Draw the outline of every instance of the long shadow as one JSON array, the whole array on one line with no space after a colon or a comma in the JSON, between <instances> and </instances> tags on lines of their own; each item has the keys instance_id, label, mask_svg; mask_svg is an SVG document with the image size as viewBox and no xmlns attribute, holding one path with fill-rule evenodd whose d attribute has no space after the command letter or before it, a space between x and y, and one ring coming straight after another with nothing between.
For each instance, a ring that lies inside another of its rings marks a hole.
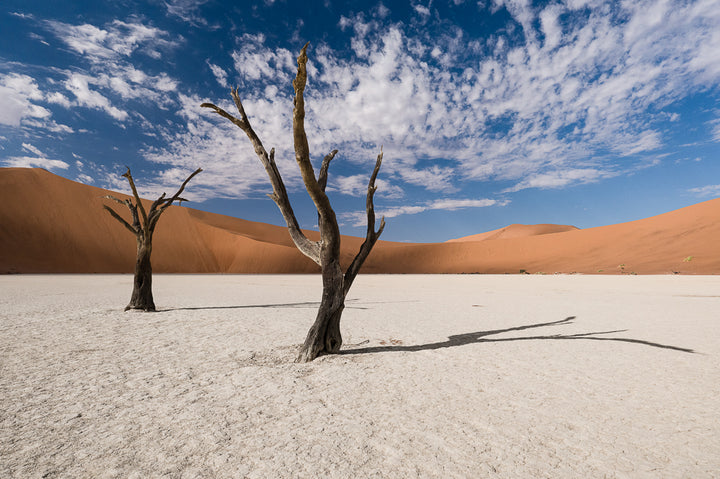
<instances>
[{"instance_id":1,"label":"long shadow","mask_svg":"<svg viewBox=\"0 0 720 479\"><path fill-rule=\"evenodd\" d=\"M432 350L486 342L502 342L536 340L582 340L611 341L632 343L689 353L695 353L694 350L637 339L608 337L597 337L601 335L624 332L628 330L621 330L594 332L565 335L559 334L551 335L485 339L486 337L503 333L537 328L549 326L557 326L571 324L576 317L572 315L562 320L488 331L482 331L449 336L447 341L415 345L399 345L377 346L341 350L338 354L359 354L385 352L412 352Z\"/></svg>"},{"instance_id":2,"label":"long shadow","mask_svg":"<svg viewBox=\"0 0 720 479\"><path fill-rule=\"evenodd\" d=\"M265 304L253 305L214 306L186 307L161 309L156 312L184 311L207 310L240 309L271 308L302 308L319 307L321 302L299 302L297 303ZM362 310L371 309L366 307L353 305L353 303L360 302L360 299L349 299L345 301L346 309L358 309ZM363 304L382 304L387 302L363 302ZM399 301L402 302L418 302L416 301Z\"/></svg>"},{"instance_id":3,"label":"long shadow","mask_svg":"<svg viewBox=\"0 0 720 479\"><path fill-rule=\"evenodd\" d=\"M192 307L171 308L159 310L158 312L181 311L210 310L239 309L271 308L294 308L313 307L317 307L321 304L318 302L301 302L297 303L268 304L250 305L226 306L214 306Z\"/></svg>"}]
</instances>

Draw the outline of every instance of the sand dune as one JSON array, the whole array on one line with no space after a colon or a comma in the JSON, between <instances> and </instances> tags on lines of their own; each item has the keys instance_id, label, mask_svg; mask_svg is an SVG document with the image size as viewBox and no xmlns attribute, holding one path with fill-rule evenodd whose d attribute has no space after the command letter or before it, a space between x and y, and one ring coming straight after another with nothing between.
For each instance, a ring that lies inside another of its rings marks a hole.
<instances>
[{"instance_id":1,"label":"sand dune","mask_svg":"<svg viewBox=\"0 0 720 479\"><path fill-rule=\"evenodd\" d=\"M720 256L716 243L720 235L720 198L650 218L627 223L581 230L565 225L513 225L493 231L436 244L410 244L379 241L362 271L368 273L508 273L529 272L666 274L670 273L715 274L720 272ZM135 249L134 238L102 209L104 190L66 180L41 169L0 168L0 272L45 273L110 273L131 272L134 265ZM318 271L318 267L295 249L285 228L200 211L185 207L171 207L163 216L156 232L153 255L154 272L163 273L309 273ZM345 265L351 261L363 239L344 236L341 256ZM315 239L316 232L308 232Z\"/></svg>"},{"instance_id":2,"label":"sand dune","mask_svg":"<svg viewBox=\"0 0 720 479\"><path fill-rule=\"evenodd\" d=\"M448 243L457 242L467 242L491 240L515 238L542 235L577 230L577 227L568 225L542 224L529 225L519 224L513 224L506 227L487 232L449 240Z\"/></svg>"},{"instance_id":3,"label":"sand dune","mask_svg":"<svg viewBox=\"0 0 720 479\"><path fill-rule=\"evenodd\" d=\"M1 234L0 271L31 273L131 272L134 266L135 242L133 236L103 210L103 196L110 193L105 190L72 182L40 169L10 169L0 170L0 227ZM231 272L264 273L305 273L317 271L316 265L297 251L291 244L285 228L227 217L176 206L168 209L159 222L154 238L153 261L154 271L170 273L184 272L201 273ZM116 208L122 215L129 216L126 211ZM123 198L127 195L112 193Z\"/></svg>"}]
</instances>

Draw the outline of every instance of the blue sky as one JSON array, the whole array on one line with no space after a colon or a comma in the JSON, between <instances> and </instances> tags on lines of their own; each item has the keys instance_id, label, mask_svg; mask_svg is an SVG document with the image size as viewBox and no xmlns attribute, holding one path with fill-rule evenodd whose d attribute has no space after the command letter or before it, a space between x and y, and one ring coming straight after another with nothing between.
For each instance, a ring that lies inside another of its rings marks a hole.
<instances>
[{"instance_id":1,"label":"blue sky","mask_svg":"<svg viewBox=\"0 0 720 479\"><path fill-rule=\"evenodd\" d=\"M309 40L309 79L306 93L308 138L316 164L333 148L341 150L331 166L328 189L344 233L364 236L364 197L368 178L382 144L384 155L375 210L388 221L382 239L421 242L442 241L518 223L563 223L583 228L634 220L720 196L720 3L716 0L678 1L627 1L573 0L537 3L527 0L318 1L266 0L238 2L211 0L26 1L4 0L0 9L0 166L40 166L64 177L93 185L127 192L123 165L130 166L142 193L150 198L174 189L197 166L205 169L187 188L188 206L251 220L283 225L282 217L267 195L271 186L245 135L235 126L199 106L207 100L233 111L229 88L237 85L252 123L268 150L273 147L302 227L313 228L317 217L304 191L291 147L292 81L299 49Z\"/></svg>"}]
</instances>

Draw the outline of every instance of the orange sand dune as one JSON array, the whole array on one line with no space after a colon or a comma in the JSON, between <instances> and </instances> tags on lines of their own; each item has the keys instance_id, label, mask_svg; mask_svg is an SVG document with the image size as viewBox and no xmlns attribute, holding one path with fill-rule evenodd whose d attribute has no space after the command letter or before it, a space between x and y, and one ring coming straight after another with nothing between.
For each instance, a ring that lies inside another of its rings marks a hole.
<instances>
[{"instance_id":1,"label":"orange sand dune","mask_svg":"<svg viewBox=\"0 0 720 479\"><path fill-rule=\"evenodd\" d=\"M99 272L115 273L132 272L135 258L135 238L101 207L104 203L112 206L125 217L130 217L126 208L101 198L110 191L73 182L40 169L5 168L0 171L0 272L41 273L70 272L74 273ZM164 213L156 229L152 259L154 272L171 273L181 272L204 273L232 272L255 273L307 273L317 271L317 266L301 254L287 241L272 242L287 235L285 228L210 214L174 205ZM111 193L122 198L127 196Z\"/></svg>"},{"instance_id":2,"label":"orange sand dune","mask_svg":"<svg viewBox=\"0 0 720 479\"><path fill-rule=\"evenodd\" d=\"M378 242L362 271L368 273L516 273L521 272L637 273L642 274L673 273L720 274L720 250L716 244L720 234L720 198L654 217L628 223L582 230L562 225L517 225L444 243L418 244ZM42 273L133 272L135 253L134 237L101 208L108 191L66 180L41 169L3 168L0 172L0 272ZM154 271L160 273L309 273L320 271L318 267L294 248L285 228L174 206L163 215L155 234L153 257ZM361 238L343 237L342 261L349 263L362 242ZM315 231L308 236L317 238Z\"/></svg>"},{"instance_id":3,"label":"orange sand dune","mask_svg":"<svg viewBox=\"0 0 720 479\"><path fill-rule=\"evenodd\" d=\"M542 224L531 225L517 224L513 224L506 227L484 233L472 235L447 241L448 243L457 242L466 242L492 240L514 238L539 235L556 233L577 230L577 227L568 225Z\"/></svg>"}]
</instances>

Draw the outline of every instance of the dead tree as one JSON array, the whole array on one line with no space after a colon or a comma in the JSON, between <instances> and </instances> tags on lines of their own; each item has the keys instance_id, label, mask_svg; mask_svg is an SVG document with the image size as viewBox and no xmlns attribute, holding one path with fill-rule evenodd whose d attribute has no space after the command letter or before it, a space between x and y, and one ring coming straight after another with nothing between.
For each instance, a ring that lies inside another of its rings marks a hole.
<instances>
[{"instance_id":1,"label":"dead tree","mask_svg":"<svg viewBox=\"0 0 720 479\"><path fill-rule=\"evenodd\" d=\"M121 175L128 180L136 203L129 199L121 200L111 195L102 197L127 206L131 214L131 223L122 218L119 214L107 205L102 206L127 229L135 235L137 246L137 254L134 275L134 285L130 303L126 306L125 311L133 309L148 311L156 311L152 293L152 268L151 264L152 238L159 218L174 201L187 201L180 196L188 182L196 175L204 170L199 168L190 175L182 184L179 190L171 197L167 199L165 193L152 203L149 212L146 211L139 196L128 166L126 174Z\"/></svg>"},{"instance_id":2,"label":"dead tree","mask_svg":"<svg viewBox=\"0 0 720 479\"><path fill-rule=\"evenodd\" d=\"M379 229L375 232L375 217L373 199L376 188L375 183L382 160L382 152L378 155L374 169L369 181L366 199L366 210L368 222L366 239L349 267L343 272L340 263L340 250L341 238L335 213L325 192L329 165L337 153L336 149L324 157L317 178L311 163L308 142L304 126L305 111L303 94L307 79L306 62L307 43L299 54L297 74L293 84L295 94L293 116L293 132L295 155L306 188L317 210L321 241L310 241L301 230L290 203L288 195L274 158L274 147L268 154L250 123L238 94L237 88L231 90L232 97L239 113L240 119L211 103L202 103L202 107L210 108L216 113L232 122L245 132L254 148L255 152L264 166L273 187L273 193L268 195L278 206L287 224L290 235L297 248L321 267L323 287L321 303L314 323L309 331L297 358L296 362L308 362L323 354L337 353L342 345L340 322L347 294L355 278L385 226L384 217L381 221Z\"/></svg>"}]
</instances>

